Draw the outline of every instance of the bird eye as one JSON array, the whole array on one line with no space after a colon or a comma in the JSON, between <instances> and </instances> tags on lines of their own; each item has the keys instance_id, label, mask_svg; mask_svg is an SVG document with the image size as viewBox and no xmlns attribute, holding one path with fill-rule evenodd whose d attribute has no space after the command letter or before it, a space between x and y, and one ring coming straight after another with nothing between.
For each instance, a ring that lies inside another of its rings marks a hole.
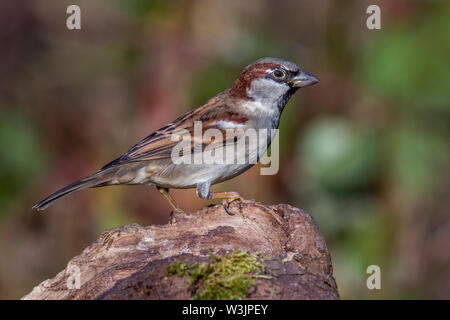
<instances>
[{"instance_id":1,"label":"bird eye","mask_svg":"<svg viewBox=\"0 0 450 320\"><path fill-rule=\"evenodd\" d=\"M273 74L275 78L280 79L284 79L286 75L286 73L282 70L278 69L274 71Z\"/></svg>"}]
</instances>

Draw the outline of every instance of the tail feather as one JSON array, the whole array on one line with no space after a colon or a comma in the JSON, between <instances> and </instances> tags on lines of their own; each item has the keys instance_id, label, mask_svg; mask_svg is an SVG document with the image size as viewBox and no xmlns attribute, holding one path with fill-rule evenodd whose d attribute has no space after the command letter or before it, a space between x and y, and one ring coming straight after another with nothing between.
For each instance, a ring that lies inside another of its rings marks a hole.
<instances>
[{"instance_id":1,"label":"tail feather","mask_svg":"<svg viewBox=\"0 0 450 320\"><path fill-rule=\"evenodd\" d=\"M33 209L37 209L38 211L43 210L50 206L55 200L61 199L73 193L89 188L105 185L109 182L109 179L105 179L104 175L100 175L100 171L94 174L87 177L74 182L50 195L35 205L34 204Z\"/></svg>"}]
</instances>

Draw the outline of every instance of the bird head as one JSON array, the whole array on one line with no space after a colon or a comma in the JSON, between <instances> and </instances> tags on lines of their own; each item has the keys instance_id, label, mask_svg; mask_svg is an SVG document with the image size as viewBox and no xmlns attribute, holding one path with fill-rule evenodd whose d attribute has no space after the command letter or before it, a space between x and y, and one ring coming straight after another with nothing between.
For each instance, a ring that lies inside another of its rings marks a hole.
<instances>
[{"instance_id":1,"label":"bird head","mask_svg":"<svg viewBox=\"0 0 450 320\"><path fill-rule=\"evenodd\" d=\"M278 104L282 109L293 93L300 88L312 85L320 81L319 79L303 70L294 63L276 58L262 58L247 66L242 72L229 90L230 95L235 98L253 101L267 105Z\"/></svg>"}]
</instances>

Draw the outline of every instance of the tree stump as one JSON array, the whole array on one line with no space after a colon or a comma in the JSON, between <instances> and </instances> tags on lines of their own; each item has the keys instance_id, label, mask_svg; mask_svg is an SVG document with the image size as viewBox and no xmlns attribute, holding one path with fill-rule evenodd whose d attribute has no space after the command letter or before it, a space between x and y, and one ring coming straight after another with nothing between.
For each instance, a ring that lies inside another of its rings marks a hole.
<instances>
[{"instance_id":1,"label":"tree stump","mask_svg":"<svg viewBox=\"0 0 450 320\"><path fill-rule=\"evenodd\" d=\"M235 215L228 215L220 205L205 208L189 214L176 215L176 223L171 224L142 227L136 224L132 224L105 232L79 255L70 260L65 270L35 287L24 299L311 299L339 299L336 283L333 277L331 259L324 239L310 215L297 208L285 204L266 205L253 201L231 203L230 210Z\"/></svg>"}]
</instances>

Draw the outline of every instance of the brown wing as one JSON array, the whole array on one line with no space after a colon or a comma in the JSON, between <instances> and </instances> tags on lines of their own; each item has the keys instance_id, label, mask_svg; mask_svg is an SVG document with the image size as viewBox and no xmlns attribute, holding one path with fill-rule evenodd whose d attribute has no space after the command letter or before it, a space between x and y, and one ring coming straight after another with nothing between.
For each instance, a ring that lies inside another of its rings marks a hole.
<instances>
[{"instance_id":1,"label":"brown wing","mask_svg":"<svg viewBox=\"0 0 450 320\"><path fill-rule=\"evenodd\" d=\"M145 138L133 147L125 154L104 166L102 169L126 163L162 159L171 157L172 148L179 143L180 139L173 141L172 135L182 136L188 133L191 137L192 151L195 143L201 143L205 145L209 144L213 141L207 141L203 139L200 141L194 141L194 121L202 121L202 138L204 131L210 128L217 128L216 123L221 120L230 122L241 123L246 123L248 119L232 110L227 104L222 93L208 101L206 104L178 118L173 122L157 130ZM222 145L226 141L214 141L215 144ZM223 129L223 137L227 137Z\"/></svg>"}]
</instances>

